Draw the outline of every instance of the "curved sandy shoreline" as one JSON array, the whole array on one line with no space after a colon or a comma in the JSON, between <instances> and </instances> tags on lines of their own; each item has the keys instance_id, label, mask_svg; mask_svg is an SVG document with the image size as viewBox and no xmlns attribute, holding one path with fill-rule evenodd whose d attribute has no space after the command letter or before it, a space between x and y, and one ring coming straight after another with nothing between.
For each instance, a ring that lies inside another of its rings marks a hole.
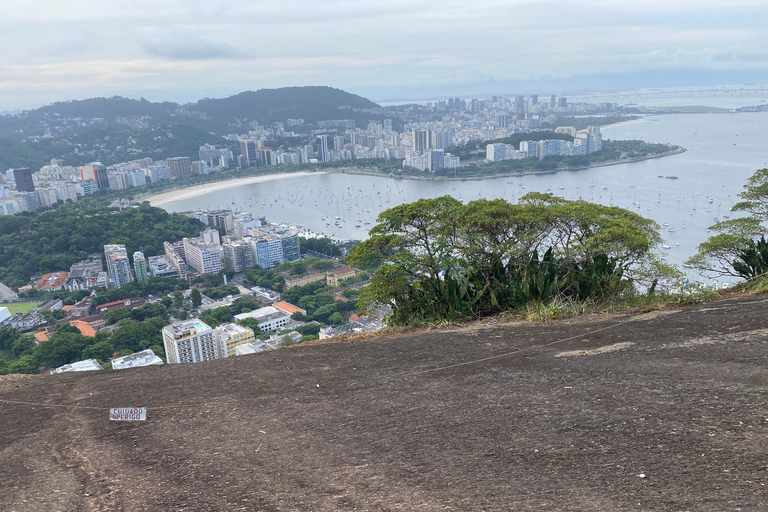
<instances>
[{"instance_id":1,"label":"curved sandy shoreline","mask_svg":"<svg viewBox=\"0 0 768 512\"><path fill-rule=\"evenodd\" d=\"M249 184L313 175L335 173L353 175L361 175L385 178L391 177L379 172L351 168L345 168L341 173L337 170L305 172L305 171L265 175L241 178L191 186L145 197L135 198L135 202L148 201L151 206L161 206L176 201L193 198L212 192ZM595 163L586 166L556 169L541 171L530 171L506 173L491 175L454 177L442 176L438 177L397 175L397 179L432 181L453 181L482 180L561 172L577 171L591 168L618 165L660 158L686 152L686 148L680 147L678 149L669 151L661 154L649 155L632 159ZM637 122L641 120L634 120L627 123Z\"/></svg>"},{"instance_id":2,"label":"curved sandy shoreline","mask_svg":"<svg viewBox=\"0 0 768 512\"><path fill-rule=\"evenodd\" d=\"M249 184L292 178L303 177L311 175L324 174L328 173L324 171L307 172L306 171L297 172L265 175L241 178L197 185L189 187L169 191L137 199L140 201L148 201L151 206L159 206L176 201L188 199L196 197L212 192Z\"/></svg>"}]
</instances>

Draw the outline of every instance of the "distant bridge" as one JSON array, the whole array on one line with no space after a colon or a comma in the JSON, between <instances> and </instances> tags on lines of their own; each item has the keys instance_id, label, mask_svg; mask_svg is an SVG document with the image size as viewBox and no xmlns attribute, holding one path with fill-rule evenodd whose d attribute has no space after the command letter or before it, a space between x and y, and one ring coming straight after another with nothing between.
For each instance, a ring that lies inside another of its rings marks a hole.
<instances>
[{"instance_id":1,"label":"distant bridge","mask_svg":"<svg viewBox=\"0 0 768 512\"><path fill-rule=\"evenodd\" d=\"M603 101L607 102L621 100L645 99L656 98L686 98L720 96L763 96L768 94L768 88L763 86L759 87L747 87L726 89L722 88L666 91L649 91L627 92L607 94L601 94L574 96L568 96L568 101L581 101L588 102Z\"/></svg>"}]
</instances>

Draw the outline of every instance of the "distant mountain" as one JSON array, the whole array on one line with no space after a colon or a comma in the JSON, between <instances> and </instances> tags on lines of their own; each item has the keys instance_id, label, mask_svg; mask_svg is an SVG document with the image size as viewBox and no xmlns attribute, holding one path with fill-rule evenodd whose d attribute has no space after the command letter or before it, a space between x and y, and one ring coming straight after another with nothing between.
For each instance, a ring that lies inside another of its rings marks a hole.
<instances>
[{"instance_id":1,"label":"distant mountain","mask_svg":"<svg viewBox=\"0 0 768 512\"><path fill-rule=\"evenodd\" d=\"M196 128L219 135L234 132L241 133L242 120L255 121L266 124L293 118L303 118L310 124L322 119L350 118L362 122L375 117L369 112L360 112L352 109L376 109L378 105L362 97L335 88L319 87L294 87L248 91L227 98L217 99L205 98L195 103L183 105L172 102L151 102L143 98L138 100L117 96L109 98L95 98L83 100L58 102L39 108L11 115L0 116L0 137L13 138L19 140L32 135L43 136L47 130L54 136L81 133L86 126L76 120L103 119L102 126L115 124L120 117L119 124L136 128L167 124L187 124ZM143 117L147 119L134 121Z\"/></svg>"},{"instance_id":2,"label":"distant mountain","mask_svg":"<svg viewBox=\"0 0 768 512\"><path fill-rule=\"evenodd\" d=\"M363 97L330 87L310 86L312 87L292 87L243 92L223 99L202 99L190 108L216 119L245 118L267 123L284 120L288 118L302 118L309 123L324 119L336 119L347 111L350 118L352 114L348 109L368 109L379 108L377 104Z\"/></svg>"},{"instance_id":3,"label":"distant mountain","mask_svg":"<svg viewBox=\"0 0 768 512\"><path fill-rule=\"evenodd\" d=\"M304 118L306 126L294 128L308 134L310 126L324 119L354 119L361 127L370 120L384 118L377 104L363 97L330 87L290 87L243 92L223 99L205 98L194 103L151 102L143 98L137 100L118 96L58 102L40 108L0 117L0 171L13 167L27 167L38 168L54 158L62 158L66 165L78 165L97 160L107 164L148 156L158 159L174 156L187 156L197 160L199 146L204 143L223 144L223 135L247 133L251 120L266 125L292 118Z\"/></svg>"},{"instance_id":4,"label":"distant mountain","mask_svg":"<svg viewBox=\"0 0 768 512\"><path fill-rule=\"evenodd\" d=\"M673 69L651 70L639 72L624 72L577 75L568 77L544 77L531 79L503 80L490 79L479 82L460 84L443 84L395 85L360 87L355 89L360 93L386 103L406 103L412 101L432 101L456 96L465 97L487 97L491 95L511 95L537 93L541 95L576 95L635 90L646 88L691 87L745 84L768 84L768 70L718 70L691 68L689 69Z\"/></svg>"}]
</instances>

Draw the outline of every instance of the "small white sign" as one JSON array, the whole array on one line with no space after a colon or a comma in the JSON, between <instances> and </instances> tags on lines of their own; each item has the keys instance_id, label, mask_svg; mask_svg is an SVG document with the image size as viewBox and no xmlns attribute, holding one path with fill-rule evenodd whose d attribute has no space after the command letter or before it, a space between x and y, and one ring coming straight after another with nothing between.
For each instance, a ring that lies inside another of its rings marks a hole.
<instances>
[{"instance_id":1,"label":"small white sign","mask_svg":"<svg viewBox=\"0 0 768 512\"><path fill-rule=\"evenodd\" d=\"M146 421L147 408L143 407L124 407L122 408L110 408L110 420L115 421Z\"/></svg>"}]
</instances>

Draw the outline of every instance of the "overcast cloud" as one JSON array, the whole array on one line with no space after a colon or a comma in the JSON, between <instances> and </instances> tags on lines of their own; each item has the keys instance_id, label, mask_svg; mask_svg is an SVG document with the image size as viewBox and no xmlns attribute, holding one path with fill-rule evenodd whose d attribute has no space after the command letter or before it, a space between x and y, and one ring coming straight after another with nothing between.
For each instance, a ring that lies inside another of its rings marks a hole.
<instances>
[{"instance_id":1,"label":"overcast cloud","mask_svg":"<svg viewBox=\"0 0 768 512\"><path fill-rule=\"evenodd\" d=\"M748 72L767 82L768 62L768 4L763 0L648 0L642 1L608 0L544 2L524 0L491 0L455 1L391 0L387 2L284 0L277 2L229 0L221 5L214 1L78 0L37 0L33 2L2 2L0 11L0 110L34 107L58 100L118 94L155 100L190 101L204 96L217 97L252 89L298 85L327 85L374 95L376 100L387 100L387 89L402 91L480 82L560 78L595 74L694 69Z\"/></svg>"}]
</instances>

